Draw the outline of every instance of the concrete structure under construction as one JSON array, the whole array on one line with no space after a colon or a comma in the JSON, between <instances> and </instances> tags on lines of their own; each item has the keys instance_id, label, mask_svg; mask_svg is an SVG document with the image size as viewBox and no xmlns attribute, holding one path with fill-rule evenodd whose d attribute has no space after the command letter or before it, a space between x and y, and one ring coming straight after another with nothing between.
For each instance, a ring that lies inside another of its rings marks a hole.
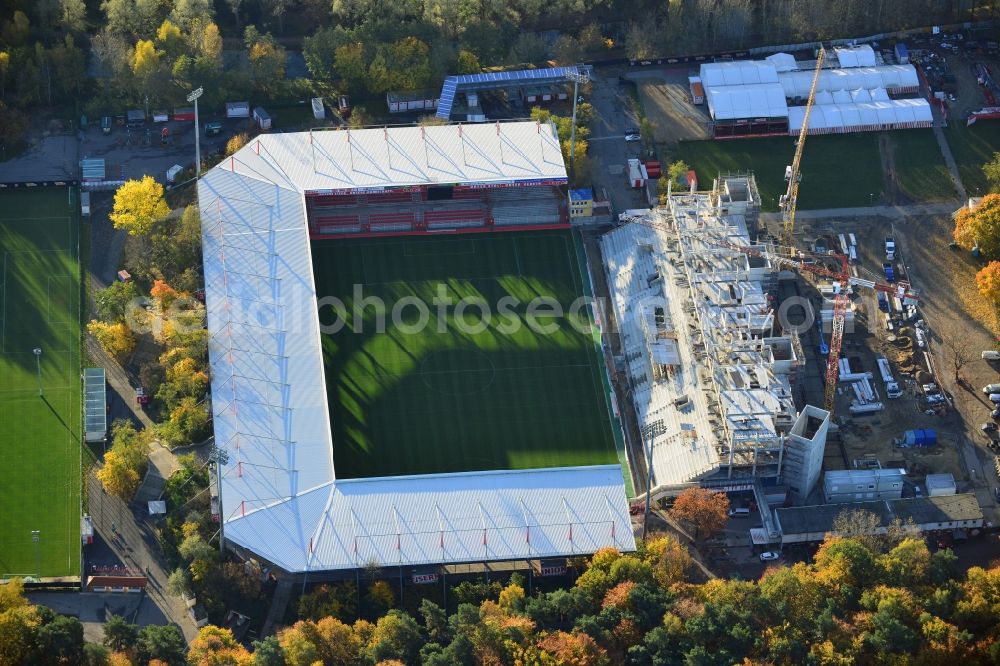
<instances>
[{"instance_id":1,"label":"concrete structure under construction","mask_svg":"<svg viewBox=\"0 0 1000 666\"><path fill-rule=\"evenodd\" d=\"M652 487L659 496L695 483L722 488L743 486L760 479L786 483L796 498L805 498L819 479L830 413L812 406L798 412L790 390L804 359L797 338L782 331L775 316L774 299L778 270L765 255L766 248L751 241L747 221L756 219L759 203L752 174L717 180L712 191L671 194L665 207L624 212L621 225L601 238L601 246L622 347L615 364L628 376L630 396L647 453L651 442Z\"/></svg>"}]
</instances>

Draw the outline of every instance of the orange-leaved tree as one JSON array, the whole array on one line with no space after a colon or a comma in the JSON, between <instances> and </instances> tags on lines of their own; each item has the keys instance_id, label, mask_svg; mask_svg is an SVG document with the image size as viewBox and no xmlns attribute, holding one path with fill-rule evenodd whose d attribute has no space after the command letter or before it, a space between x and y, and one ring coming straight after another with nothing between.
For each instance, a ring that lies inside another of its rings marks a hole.
<instances>
[{"instance_id":1,"label":"orange-leaved tree","mask_svg":"<svg viewBox=\"0 0 1000 666\"><path fill-rule=\"evenodd\" d=\"M995 306L1000 305L1000 261L990 261L987 265L980 270L976 275L976 284L980 294L986 298Z\"/></svg>"},{"instance_id":2,"label":"orange-leaved tree","mask_svg":"<svg viewBox=\"0 0 1000 666\"><path fill-rule=\"evenodd\" d=\"M670 512L671 517L688 524L694 531L694 539L710 537L722 529L726 523L729 506L729 501L725 493L694 487L683 491L678 495Z\"/></svg>"},{"instance_id":3,"label":"orange-leaved tree","mask_svg":"<svg viewBox=\"0 0 1000 666\"><path fill-rule=\"evenodd\" d=\"M983 197L979 205L974 208L964 208L955 215L955 228L953 234L954 240L967 249L977 245L982 255L988 259L1000 259L1000 194L990 194Z\"/></svg>"}]
</instances>

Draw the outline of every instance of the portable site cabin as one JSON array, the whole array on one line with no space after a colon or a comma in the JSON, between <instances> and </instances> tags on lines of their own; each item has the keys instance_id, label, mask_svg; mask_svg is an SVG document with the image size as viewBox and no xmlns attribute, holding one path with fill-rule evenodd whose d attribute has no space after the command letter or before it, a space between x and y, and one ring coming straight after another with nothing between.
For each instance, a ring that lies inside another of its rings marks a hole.
<instances>
[{"instance_id":1,"label":"portable site cabin","mask_svg":"<svg viewBox=\"0 0 1000 666\"><path fill-rule=\"evenodd\" d=\"M169 116L166 111L154 111L152 115L152 122L157 123L168 122Z\"/></svg>"},{"instance_id":2,"label":"portable site cabin","mask_svg":"<svg viewBox=\"0 0 1000 666\"><path fill-rule=\"evenodd\" d=\"M250 118L250 111L249 102L226 102L226 118Z\"/></svg>"},{"instance_id":3,"label":"portable site cabin","mask_svg":"<svg viewBox=\"0 0 1000 666\"><path fill-rule=\"evenodd\" d=\"M692 103L696 105L704 104L705 100L705 96L704 87L700 78L701 77L693 76L689 78L689 86Z\"/></svg>"},{"instance_id":4,"label":"portable site cabin","mask_svg":"<svg viewBox=\"0 0 1000 666\"><path fill-rule=\"evenodd\" d=\"M394 113L413 111L436 110L438 105L439 97L438 93L433 90L423 90L419 91L397 92L388 92L386 96L389 112Z\"/></svg>"},{"instance_id":5,"label":"portable site cabin","mask_svg":"<svg viewBox=\"0 0 1000 666\"><path fill-rule=\"evenodd\" d=\"M146 119L143 110L127 110L127 127L138 127L144 124Z\"/></svg>"},{"instance_id":6,"label":"portable site cabin","mask_svg":"<svg viewBox=\"0 0 1000 666\"><path fill-rule=\"evenodd\" d=\"M262 130L271 128L272 121L269 115L263 107L258 106L253 109L253 117L255 121Z\"/></svg>"}]
</instances>

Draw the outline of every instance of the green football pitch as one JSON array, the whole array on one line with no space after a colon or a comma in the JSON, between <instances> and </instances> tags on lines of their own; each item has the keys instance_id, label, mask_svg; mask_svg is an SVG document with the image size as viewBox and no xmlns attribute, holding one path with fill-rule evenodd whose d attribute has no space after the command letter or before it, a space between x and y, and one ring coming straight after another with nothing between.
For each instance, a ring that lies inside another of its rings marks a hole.
<instances>
[{"instance_id":1,"label":"green football pitch","mask_svg":"<svg viewBox=\"0 0 1000 666\"><path fill-rule=\"evenodd\" d=\"M63 187L0 191L0 406L0 441L3 447L0 468L0 575L79 576L80 549L80 433L81 429L79 231L77 190ZM36 366L35 347L43 350ZM43 396L39 396L39 367Z\"/></svg>"},{"instance_id":2,"label":"green football pitch","mask_svg":"<svg viewBox=\"0 0 1000 666\"><path fill-rule=\"evenodd\" d=\"M572 307L585 292L577 240L569 230L442 237L418 237L314 242L312 250L318 296L339 298L321 302L320 316L328 398L337 478L348 478L618 463L607 396L589 307ZM479 305L459 306L476 300L491 313L487 319ZM380 316L377 299L385 305Z\"/></svg>"}]
</instances>

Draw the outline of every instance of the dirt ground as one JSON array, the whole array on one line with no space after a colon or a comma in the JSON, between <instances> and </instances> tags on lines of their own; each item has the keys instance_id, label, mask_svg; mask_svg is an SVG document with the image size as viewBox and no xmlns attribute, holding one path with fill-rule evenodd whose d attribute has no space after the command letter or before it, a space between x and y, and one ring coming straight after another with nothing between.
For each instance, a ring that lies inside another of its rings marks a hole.
<instances>
[{"instance_id":1,"label":"dirt ground","mask_svg":"<svg viewBox=\"0 0 1000 666\"><path fill-rule=\"evenodd\" d=\"M979 388L1000 378L996 369L980 359L980 351L994 347L994 335L983 320L993 321L992 313L975 291L973 277L977 266L965 251L948 249L952 222L948 216L912 218L901 224L878 218L827 220L802 229L809 240L822 236L830 242L840 233L856 233L861 265L855 268L859 277L883 281L884 236L894 235L901 256L895 267L920 291L920 317L928 323L929 357L916 346L912 321L888 332L873 290L862 289L855 299L856 332L844 337L843 354L874 374L873 384L884 394L875 358L883 354L891 361L894 376L904 389L904 395L896 400L883 399L886 409L871 416L850 416L848 409L852 394L841 388L836 411L842 443L834 436L828 444L825 461L826 469L852 468L854 460L873 455L885 466L906 466L910 484L922 485L926 473L954 473L960 492L978 490L983 506L993 505L992 488L998 484L992 465L993 454L985 446L987 440L979 433L978 425L989 419L989 404ZM902 449L891 442L907 429L932 428L938 432L939 445L928 450ZM930 414L920 385L932 381L940 385L953 400L954 407ZM953 346L963 349L969 360L961 369L961 384L954 381Z\"/></svg>"},{"instance_id":2,"label":"dirt ground","mask_svg":"<svg viewBox=\"0 0 1000 666\"><path fill-rule=\"evenodd\" d=\"M655 143L674 144L680 141L711 139L707 124L709 120L705 105L696 106L691 103L687 79L687 73L683 71L668 70L659 78L643 78L636 81L643 110L647 117L655 126Z\"/></svg>"}]
</instances>

